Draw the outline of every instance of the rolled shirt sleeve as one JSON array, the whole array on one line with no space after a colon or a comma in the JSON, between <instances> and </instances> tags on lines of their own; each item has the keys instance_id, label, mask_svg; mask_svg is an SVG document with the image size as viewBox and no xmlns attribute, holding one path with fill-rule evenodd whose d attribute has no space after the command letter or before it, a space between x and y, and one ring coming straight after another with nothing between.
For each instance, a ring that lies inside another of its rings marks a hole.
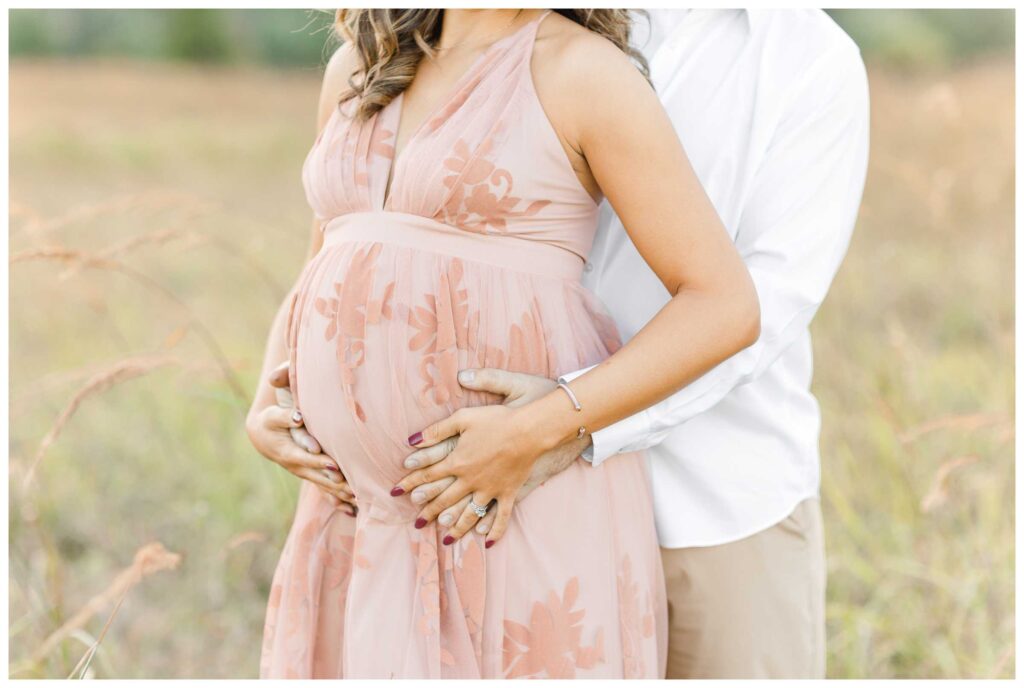
<instances>
[{"instance_id":1,"label":"rolled shirt sleeve","mask_svg":"<svg viewBox=\"0 0 1024 688\"><path fill-rule=\"evenodd\" d=\"M593 445L583 457L597 465L614 454L643 449L660 443L674 428L719 403L732 389L756 379L806 330L822 302L848 248L863 190L867 164L869 117L868 78L859 52L853 43L839 45L818 62L791 89L766 150L748 188L734 241L753 278L761 308L761 335L756 343L731 357L673 395L647 409L592 434ZM562 376L566 382L590 370L594 366Z\"/></svg>"}]
</instances>

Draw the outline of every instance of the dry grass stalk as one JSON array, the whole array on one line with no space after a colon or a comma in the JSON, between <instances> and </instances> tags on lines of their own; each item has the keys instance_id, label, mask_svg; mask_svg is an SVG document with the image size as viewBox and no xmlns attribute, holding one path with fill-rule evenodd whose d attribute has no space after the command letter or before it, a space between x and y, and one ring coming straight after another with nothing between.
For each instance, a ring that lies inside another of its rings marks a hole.
<instances>
[{"instance_id":1,"label":"dry grass stalk","mask_svg":"<svg viewBox=\"0 0 1024 688\"><path fill-rule=\"evenodd\" d=\"M169 227L148 233L131 237L107 247L97 254L106 257L114 257L123 255L143 245L159 245L174 239L193 235L191 231L176 227Z\"/></svg>"},{"instance_id":2,"label":"dry grass stalk","mask_svg":"<svg viewBox=\"0 0 1024 688\"><path fill-rule=\"evenodd\" d=\"M1005 413L977 413L963 415L951 414L934 419L905 430L899 436L900 441L905 444L916 440L926 434L942 429L953 428L970 431L989 426L1000 426L1009 422Z\"/></svg>"},{"instance_id":3,"label":"dry grass stalk","mask_svg":"<svg viewBox=\"0 0 1024 688\"><path fill-rule=\"evenodd\" d=\"M167 550L162 543L155 541L140 547L135 554L132 564L120 572L108 588L92 598L77 612L59 628L47 637L33 653L32 658L35 663L45 658L57 645L75 631L84 627L95 614L113 601L123 597L127 591L144 578L159 571L177 568L182 558L180 554ZM107 622L108 627L119 607L118 603ZM94 645L97 646L102 639L102 633Z\"/></svg>"},{"instance_id":4,"label":"dry grass stalk","mask_svg":"<svg viewBox=\"0 0 1024 688\"><path fill-rule=\"evenodd\" d=\"M266 540L266 535L258 531L245 531L232 537L225 545L225 550L230 551L244 544L252 542L262 542Z\"/></svg>"},{"instance_id":5,"label":"dry grass stalk","mask_svg":"<svg viewBox=\"0 0 1024 688\"><path fill-rule=\"evenodd\" d=\"M83 268L120 269L123 265L114 259L145 245L160 245L176 239L184 239L188 248L205 242L207 237L194 231L172 227L137 236L114 244L96 252L91 253L55 244L21 251L11 256L10 264L35 261L58 261L68 265L58 276L58 281L65 281Z\"/></svg>"},{"instance_id":6,"label":"dry grass stalk","mask_svg":"<svg viewBox=\"0 0 1024 688\"><path fill-rule=\"evenodd\" d=\"M27 217L28 221L23 228L27 233L34 234L54 231L75 223L107 215L120 213L146 207L155 209L168 208L181 208L183 204L202 208L211 207L209 203L192 195L176 191L166 191L156 190L118 196L108 200L74 206L62 214L46 220L41 215L25 206L18 205L19 214Z\"/></svg>"},{"instance_id":7,"label":"dry grass stalk","mask_svg":"<svg viewBox=\"0 0 1024 688\"><path fill-rule=\"evenodd\" d=\"M123 360L93 375L71 399L44 437L25 476L22 484L23 488L29 487L35 475L38 466L47 451L57 439L60 433L85 399L102 392L121 382L140 376L167 365L181 365L176 357L164 355L149 357L136 357Z\"/></svg>"},{"instance_id":8,"label":"dry grass stalk","mask_svg":"<svg viewBox=\"0 0 1024 688\"><path fill-rule=\"evenodd\" d=\"M108 266L114 264L109 262L113 259L121 257L140 247L154 245L162 245L174 240L181 239L185 240L187 248L203 243L207 238L200 233L176 227L169 227L123 240L94 253L93 258L99 261L108 261ZM80 260L71 264L57 276L59 281L64 281L73 276L81 269L88 266Z\"/></svg>"},{"instance_id":9,"label":"dry grass stalk","mask_svg":"<svg viewBox=\"0 0 1024 688\"><path fill-rule=\"evenodd\" d=\"M262 279L272 291L277 300L283 299L286 289L262 263L251 256L245 250L231 242L216 236L203 235L207 243L235 259L239 260L248 267Z\"/></svg>"},{"instance_id":10,"label":"dry grass stalk","mask_svg":"<svg viewBox=\"0 0 1024 688\"><path fill-rule=\"evenodd\" d=\"M187 324L184 324L171 331L165 338L162 344L162 348L167 349L171 349L178 345L188 332L189 328Z\"/></svg>"},{"instance_id":11,"label":"dry grass stalk","mask_svg":"<svg viewBox=\"0 0 1024 688\"><path fill-rule=\"evenodd\" d=\"M18 398L11 400L9 412L11 419L29 411L28 405L38 399L70 385L81 385L83 380L109 367L105 362L65 371L56 371L34 380ZM204 361L194 361L186 363L183 359L180 364L183 369L192 372L207 374L220 372L220 367L216 364ZM188 332L188 325L183 325L170 332L160 346L163 350L169 350L175 347Z\"/></svg>"},{"instance_id":12,"label":"dry grass stalk","mask_svg":"<svg viewBox=\"0 0 1024 688\"><path fill-rule=\"evenodd\" d=\"M975 463L979 461L979 456L969 455L945 461L940 467L933 478L932 484L928 492L921 502L920 507L924 513L929 513L948 501L951 475L959 469Z\"/></svg>"},{"instance_id":13,"label":"dry grass stalk","mask_svg":"<svg viewBox=\"0 0 1024 688\"><path fill-rule=\"evenodd\" d=\"M77 678L81 679L94 677L89 670L93 659L101 643L110 627L126 596L129 588L126 587L121 593L95 641L91 644L67 677L69 679Z\"/></svg>"},{"instance_id":14,"label":"dry grass stalk","mask_svg":"<svg viewBox=\"0 0 1024 688\"><path fill-rule=\"evenodd\" d=\"M81 251L57 245L51 245L44 247L29 249L13 254L9 260L10 264L34 261L55 261L62 262L72 265L81 265L89 267L104 269L115 269L120 266L117 262Z\"/></svg>"},{"instance_id":15,"label":"dry grass stalk","mask_svg":"<svg viewBox=\"0 0 1024 688\"><path fill-rule=\"evenodd\" d=\"M235 374L231 364L210 330L202 323L189 306L171 291L148 276L118 261L107 258L101 258L84 252L57 246L45 248L27 250L14 255L10 260L11 263L23 262L31 260L55 260L118 272L125 275L170 301L190 316L190 327L197 333L217 359L225 379L232 391L243 405L249 401L248 393Z\"/></svg>"}]
</instances>

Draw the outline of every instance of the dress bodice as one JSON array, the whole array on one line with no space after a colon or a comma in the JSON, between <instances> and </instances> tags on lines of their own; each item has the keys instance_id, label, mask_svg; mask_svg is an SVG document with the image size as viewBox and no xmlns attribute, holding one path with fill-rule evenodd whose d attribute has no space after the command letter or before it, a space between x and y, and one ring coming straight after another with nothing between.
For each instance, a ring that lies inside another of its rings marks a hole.
<instances>
[{"instance_id":1,"label":"dress bodice","mask_svg":"<svg viewBox=\"0 0 1024 688\"><path fill-rule=\"evenodd\" d=\"M412 132L396 160L394 144L405 94L400 94L370 118L360 122L352 116L358 104L358 96L334 109L303 163L302 179L307 198L316 216L325 223L351 212L392 211L428 217L467 232L510 236L557 246L586 259L596 227L598 206L580 182L537 96L530 66L536 32L549 10L486 48L417 129ZM386 199L385 190L390 174L392 184Z\"/></svg>"}]
</instances>

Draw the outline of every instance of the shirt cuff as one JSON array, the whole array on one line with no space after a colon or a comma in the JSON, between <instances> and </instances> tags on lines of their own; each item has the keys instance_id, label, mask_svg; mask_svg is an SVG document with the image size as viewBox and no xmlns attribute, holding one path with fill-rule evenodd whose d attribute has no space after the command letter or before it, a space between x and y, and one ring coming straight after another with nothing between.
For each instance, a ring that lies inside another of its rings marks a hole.
<instances>
[{"instance_id":1,"label":"shirt cuff","mask_svg":"<svg viewBox=\"0 0 1024 688\"><path fill-rule=\"evenodd\" d=\"M608 458L624 451L638 438L647 435L649 431L649 424L644 410L591 434L593 445L589 448L591 456L588 460L593 466L597 466Z\"/></svg>"},{"instance_id":2,"label":"shirt cuff","mask_svg":"<svg viewBox=\"0 0 1024 688\"><path fill-rule=\"evenodd\" d=\"M565 374L557 378L557 382L560 384L566 384L576 378L588 372L597 366L596 364L586 368Z\"/></svg>"},{"instance_id":3,"label":"shirt cuff","mask_svg":"<svg viewBox=\"0 0 1024 688\"><path fill-rule=\"evenodd\" d=\"M581 452L580 456L586 461L593 464L594 458L594 446L595 445L591 444Z\"/></svg>"}]
</instances>

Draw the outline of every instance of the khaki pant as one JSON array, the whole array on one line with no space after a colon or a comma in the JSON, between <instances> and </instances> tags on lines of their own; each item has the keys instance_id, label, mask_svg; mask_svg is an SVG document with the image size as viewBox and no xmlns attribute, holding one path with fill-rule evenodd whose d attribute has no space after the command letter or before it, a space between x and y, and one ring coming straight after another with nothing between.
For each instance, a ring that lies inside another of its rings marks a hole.
<instances>
[{"instance_id":1,"label":"khaki pant","mask_svg":"<svg viewBox=\"0 0 1024 688\"><path fill-rule=\"evenodd\" d=\"M662 550L669 606L669 640L667 678L825 678L824 606L825 596L825 554L820 502L814 498L802 501L787 518L772 527L741 540L716 546Z\"/></svg>"}]
</instances>

